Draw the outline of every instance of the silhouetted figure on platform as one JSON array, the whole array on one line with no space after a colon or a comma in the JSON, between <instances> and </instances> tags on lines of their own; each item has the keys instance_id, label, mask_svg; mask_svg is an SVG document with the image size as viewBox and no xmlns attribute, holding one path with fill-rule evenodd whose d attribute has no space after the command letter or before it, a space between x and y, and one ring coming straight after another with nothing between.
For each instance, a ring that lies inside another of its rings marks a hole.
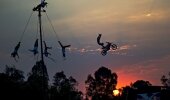
<instances>
[{"instance_id":1,"label":"silhouetted figure on platform","mask_svg":"<svg viewBox=\"0 0 170 100\"><path fill-rule=\"evenodd\" d=\"M19 59L18 50L20 46L21 42L19 42L15 47L14 51L11 53L11 57L13 57L16 61L16 55Z\"/></svg>"},{"instance_id":2,"label":"silhouetted figure on platform","mask_svg":"<svg viewBox=\"0 0 170 100\"><path fill-rule=\"evenodd\" d=\"M63 46L61 42L59 40L58 42L60 45L62 49L62 53L64 58L66 57L65 50L67 48L71 46L72 45L67 45Z\"/></svg>"},{"instance_id":3,"label":"silhouetted figure on platform","mask_svg":"<svg viewBox=\"0 0 170 100\"><path fill-rule=\"evenodd\" d=\"M43 53L47 58L49 54L50 55L51 55L48 51L48 49L52 49L52 47L49 47L47 46L45 41L43 41L44 43L44 53Z\"/></svg>"},{"instance_id":4,"label":"silhouetted figure on platform","mask_svg":"<svg viewBox=\"0 0 170 100\"><path fill-rule=\"evenodd\" d=\"M104 47L104 45L105 44L100 41L102 34L99 34L97 38L97 41L98 45L102 46L101 50L102 49L101 53L104 57L107 53L107 51L108 51L112 48L114 50L118 49L117 48L117 45L110 42L105 42L107 43Z\"/></svg>"},{"instance_id":5,"label":"silhouetted figure on platform","mask_svg":"<svg viewBox=\"0 0 170 100\"><path fill-rule=\"evenodd\" d=\"M41 0L41 4L40 4L33 8L33 11L37 11L41 8L47 7L47 5L48 3L44 1L46 0Z\"/></svg>"},{"instance_id":6,"label":"silhouetted figure on platform","mask_svg":"<svg viewBox=\"0 0 170 100\"><path fill-rule=\"evenodd\" d=\"M35 47L31 50L30 48L29 51L33 52L34 56L38 53L38 39L36 39L34 46Z\"/></svg>"}]
</instances>

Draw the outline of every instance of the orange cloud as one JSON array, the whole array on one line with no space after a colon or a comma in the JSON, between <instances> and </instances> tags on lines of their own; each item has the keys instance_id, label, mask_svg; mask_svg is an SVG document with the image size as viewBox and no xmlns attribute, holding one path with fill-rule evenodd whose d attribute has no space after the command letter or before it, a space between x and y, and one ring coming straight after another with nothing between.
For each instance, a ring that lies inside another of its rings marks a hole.
<instances>
[{"instance_id":1,"label":"orange cloud","mask_svg":"<svg viewBox=\"0 0 170 100\"><path fill-rule=\"evenodd\" d=\"M128 54L128 50L132 49L138 46L134 44L135 45L124 45L120 46L117 50L112 50L112 49L107 52L110 52L110 54L117 55L126 56L127 55L131 55L129 54ZM84 53L94 53L92 54L97 53L98 53L102 51L102 49L101 48L97 48L97 49L90 47L92 46L87 46L84 48L80 48L72 47L68 49L70 52L78 52L83 54Z\"/></svg>"},{"instance_id":2,"label":"orange cloud","mask_svg":"<svg viewBox=\"0 0 170 100\"><path fill-rule=\"evenodd\" d=\"M137 80L138 78L135 76L128 74L126 74L120 71L121 72L117 72L118 76L118 83L116 88L120 88L124 86L129 86L130 84L131 83Z\"/></svg>"},{"instance_id":3,"label":"orange cloud","mask_svg":"<svg viewBox=\"0 0 170 100\"><path fill-rule=\"evenodd\" d=\"M124 66L122 66L116 71L118 75L118 85L117 87L119 88L123 86L130 85L131 82L135 82L137 80L146 80L151 82L151 84L156 85L161 85L160 79L162 75L165 75L163 74L168 73L170 64L169 59L170 59L170 55L166 56L165 56L161 58L151 60L142 62L136 64Z\"/></svg>"},{"instance_id":4,"label":"orange cloud","mask_svg":"<svg viewBox=\"0 0 170 100\"><path fill-rule=\"evenodd\" d=\"M135 47L137 47L137 45L133 44L135 45L124 45L120 47L119 46L119 50L127 50L131 49Z\"/></svg>"},{"instance_id":5,"label":"orange cloud","mask_svg":"<svg viewBox=\"0 0 170 100\"><path fill-rule=\"evenodd\" d=\"M159 21L163 20L168 19L168 18L170 15L169 16L169 11L167 11L157 10L157 11L145 13L146 12L142 13L139 13L131 15L130 14L127 18L127 21L132 22L147 22L155 20L153 21Z\"/></svg>"},{"instance_id":6,"label":"orange cloud","mask_svg":"<svg viewBox=\"0 0 170 100\"><path fill-rule=\"evenodd\" d=\"M128 45L123 45L125 46L121 46L119 49L119 50L123 50L130 49L130 46Z\"/></svg>"}]
</instances>

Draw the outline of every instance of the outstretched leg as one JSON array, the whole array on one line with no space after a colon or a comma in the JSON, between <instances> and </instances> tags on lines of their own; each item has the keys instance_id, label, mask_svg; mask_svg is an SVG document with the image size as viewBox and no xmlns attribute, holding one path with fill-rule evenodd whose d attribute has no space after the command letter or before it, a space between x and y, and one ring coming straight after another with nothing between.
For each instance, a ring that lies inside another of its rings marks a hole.
<instances>
[{"instance_id":1,"label":"outstretched leg","mask_svg":"<svg viewBox=\"0 0 170 100\"><path fill-rule=\"evenodd\" d=\"M66 56L65 51L65 47L63 50L62 48L62 52L64 59Z\"/></svg>"}]
</instances>

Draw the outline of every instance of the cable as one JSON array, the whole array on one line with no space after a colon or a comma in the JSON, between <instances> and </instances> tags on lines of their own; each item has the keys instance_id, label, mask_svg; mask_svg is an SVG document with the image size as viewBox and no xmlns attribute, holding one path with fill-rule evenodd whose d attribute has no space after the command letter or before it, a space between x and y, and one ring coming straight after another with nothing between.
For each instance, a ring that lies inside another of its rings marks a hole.
<instances>
[{"instance_id":1,"label":"cable","mask_svg":"<svg viewBox=\"0 0 170 100\"><path fill-rule=\"evenodd\" d=\"M24 35L29 23L31 18L33 14L33 11L32 11L26 24L23 32L19 40L21 42L23 38Z\"/></svg>"},{"instance_id":2,"label":"cable","mask_svg":"<svg viewBox=\"0 0 170 100\"><path fill-rule=\"evenodd\" d=\"M44 28L42 23L41 27L42 25L42 38L45 42L46 40L45 39Z\"/></svg>"},{"instance_id":3,"label":"cable","mask_svg":"<svg viewBox=\"0 0 170 100\"><path fill-rule=\"evenodd\" d=\"M57 34L55 30L53 24L52 26L52 22L49 17L47 13L45 11L45 13L50 24L55 34L57 39L59 40L57 41L61 41L61 40ZM73 37L75 41L78 41L76 43L79 45L81 45L78 39L79 38L76 38L74 34L70 35Z\"/></svg>"},{"instance_id":4,"label":"cable","mask_svg":"<svg viewBox=\"0 0 170 100\"><path fill-rule=\"evenodd\" d=\"M39 60L39 52L37 55L36 62L40 61Z\"/></svg>"},{"instance_id":5,"label":"cable","mask_svg":"<svg viewBox=\"0 0 170 100\"><path fill-rule=\"evenodd\" d=\"M49 17L46 12L45 13L50 24L55 34L57 39L58 39L59 42L60 40L60 39L55 30L53 25L52 24L52 23Z\"/></svg>"},{"instance_id":6,"label":"cable","mask_svg":"<svg viewBox=\"0 0 170 100\"><path fill-rule=\"evenodd\" d=\"M37 30L35 39L39 38L38 37L39 29L39 22L37 20Z\"/></svg>"}]
</instances>

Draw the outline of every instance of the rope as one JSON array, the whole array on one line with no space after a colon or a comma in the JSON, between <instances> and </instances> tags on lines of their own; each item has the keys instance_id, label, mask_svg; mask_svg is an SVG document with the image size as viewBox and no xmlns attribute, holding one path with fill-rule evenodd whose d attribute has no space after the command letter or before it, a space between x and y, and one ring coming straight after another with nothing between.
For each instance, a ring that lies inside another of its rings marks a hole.
<instances>
[{"instance_id":1,"label":"rope","mask_svg":"<svg viewBox=\"0 0 170 100\"><path fill-rule=\"evenodd\" d=\"M24 35L29 23L31 18L33 14L33 11L32 11L26 24L23 32L19 40L21 42L23 38Z\"/></svg>"},{"instance_id":2,"label":"rope","mask_svg":"<svg viewBox=\"0 0 170 100\"><path fill-rule=\"evenodd\" d=\"M36 62L39 60L39 52L37 55Z\"/></svg>"},{"instance_id":3,"label":"rope","mask_svg":"<svg viewBox=\"0 0 170 100\"><path fill-rule=\"evenodd\" d=\"M57 62L54 58L50 57L47 57L48 59L57 64Z\"/></svg>"},{"instance_id":4,"label":"rope","mask_svg":"<svg viewBox=\"0 0 170 100\"><path fill-rule=\"evenodd\" d=\"M39 28L39 22L37 20L37 30L35 40L38 38Z\"/></svg>"},{"instance_id":5,"label":"rope","mask_svg":"<svg viewBox=\"0 0 170 100\"><path fill-rule=\"evenodd\" d=\"M49 17L46 12L45 13L50 24L55 34L57 39L58 39L59 42L60 40L60 39L56 32L52 23Z\"/></svg>"},{"instance_id":6,"label":"rope","mask_svg":"<svg viewBox=\"0 0 170 100\"><path fill-rule=\"evenodd\" d=\"M42 29L42 38L45 42L46 41L45 38L45 36L43 24L41 25Z\"/></svg>"},{"instance_id":7,"label":"rope","mask_svg":"<svg viewBox=\"0 0 170 100\"><path fill-rule=\"evenodd\" d=\"M50 24L54 32L56 37L58 40L58 41L62 41L61 40L57 34L55 30L53 24L52 26L52 22L49 17L47 13L45 11L45 13ZM73 37L75 41L78 41L76 43L80 45L81 45L79 41L75 36L74 34L70 35Z\"/></svg>"}]
</instances>

